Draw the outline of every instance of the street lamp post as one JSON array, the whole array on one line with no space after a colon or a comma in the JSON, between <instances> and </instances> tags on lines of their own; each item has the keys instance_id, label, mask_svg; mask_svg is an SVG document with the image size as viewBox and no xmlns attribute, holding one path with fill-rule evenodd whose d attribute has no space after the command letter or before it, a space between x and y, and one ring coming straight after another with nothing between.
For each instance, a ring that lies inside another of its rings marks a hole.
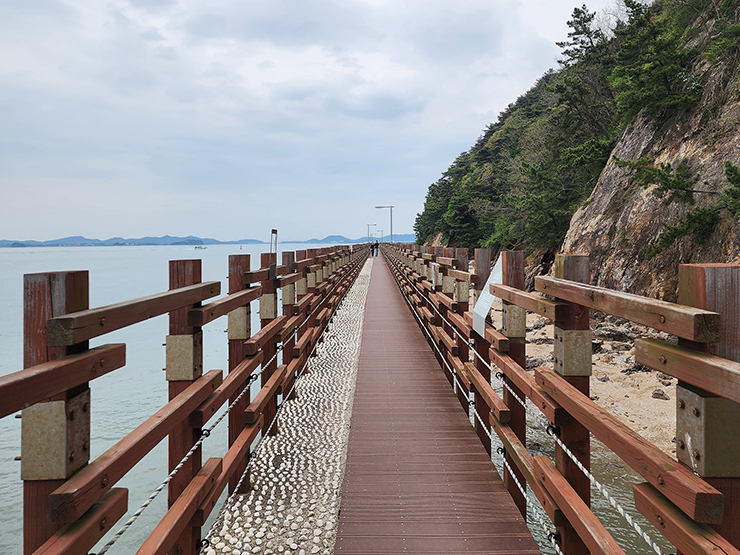
<instances>
[{"instance_id":1,"label":"street lamp post","mask_svg":"<svg viewBox=\"0 0 740 555\"><path fill-rule=\"evenodd\" d=\"M390 210L390 242L393 243L393 239L392 218L392 210L394 206L392 205L384 205L380 206L377 206L374 208L379 209L389 208Z\"/></svg>"},{"instance_id":2,"label":"street lamp post","mask_svg":"<svg viewBox=\"0 0 740 555\"><path fill-rule=\"evenodd\" d=\"M383 231L381 228L379 231L379 241L382 242L383 236Z\"/></svg>"},{"instance_id":3,"label":"street lamp post","mask_svg":"<svg viewBox=\"0 0 740 555\"><path fill-rule=\"evenodd\" d=\"M370 236L369 227L371 226L375 226L378 224L372 223L368 223L367 226L367 241L369 244L370 240Z\"/></svg>"}]
</instances>

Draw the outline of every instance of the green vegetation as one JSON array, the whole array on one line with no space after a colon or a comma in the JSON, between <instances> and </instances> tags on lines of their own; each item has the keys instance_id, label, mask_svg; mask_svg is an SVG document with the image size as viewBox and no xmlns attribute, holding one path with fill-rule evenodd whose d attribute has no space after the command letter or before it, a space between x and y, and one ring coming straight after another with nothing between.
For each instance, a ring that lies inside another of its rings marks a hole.
<instances>
[{"instance_id":1,"label":"green vegetation","mask_svg":"<svg viewBox=\"0 0 740 555\"><path fill-rule=\"evenodd\" d=\"M690 235L699 243L704 243L710 236L722 218L722 211L727 211L727 215L733 219L737 217L740 212L740 170L728 160L725 164L725 175L729 184L720 194L718 200L712 205L708 207L695 209L687 213L683 220L677 226L665 225L666 230L657 242L645 249L644 254L647 259L652 258L673 244L675 240ZM697 182L700 176L696 176Z\"/></svg>"},{"instance_id":2,"label":"green vegetation","mask_svg":"<svg viewBox=\"0 0 740 555\"><path fill-rule=\"evenodd\" d=\"M624 0L626 21L618 21L612 32L595 26L595 14L585 6L573 10L567 42L557 43L563 51L559 69L544 74L532 88L501 113L470 149L459 156L437 182L429 186L423 212L417 215L415 226L417 240L423 242L441 232L445 244L469 247L518 248L528 251L559 249L574 211L586 203L618 139L640 112L651 118L656 128L669 124L695 107L702 91L702 74L713 62L735 67L740 49L740 27L737 0L662 0L648 6L634 0ZM646 160L632 163L637 183L658 183L657 193L667 202L693 202L693 189L699 178L690 176L688 162L675 167L654 167ZM695 211L690 229L709 229L712 215Z\"/></svg>"}]
</instances>

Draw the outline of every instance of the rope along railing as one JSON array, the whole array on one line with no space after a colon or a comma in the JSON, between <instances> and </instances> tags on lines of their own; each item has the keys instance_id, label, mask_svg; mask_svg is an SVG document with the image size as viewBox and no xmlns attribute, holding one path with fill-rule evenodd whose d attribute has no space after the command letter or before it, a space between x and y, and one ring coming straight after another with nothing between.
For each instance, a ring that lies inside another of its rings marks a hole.
<instances>
[{"instance_id":1,"label":"rope along railing","mask_svg":"<svg viewBox=\"0 0 740 555\"><path fill-rule=\"evenodd\" d=\"M542 426L543 431L547 432L589 480L599 492L656 554L663 555L663 552L652 537L644 530L629 512L624 509L603 484L602 485L553 432L553 428L546 426ZM504 379L504 374L500 372L476 351L471 349L472 355L477 357L486 365L502 386L506 388L512 396L535 420L534 421L541 425L538 414L531 410L528 404L509 385ZM430 308L449 326L455 334L463 340L468 341L434 304L429 304ZM502 456L504 462L528 503L532 503L509 465ZM461 387L456 372L450 367L436 343L432 341L432 345L448 368L455 373L457 385ZM483 422L477 412L474 411L476 417L490 439L493 435L488 431L489 425ZM429 339L433 338L423 325L423 320L412 310L414 315ZM420 295L421 292L412 281L406 280ZM403 295L408 305L412 308L412 304L404 293ZM398 279L394 273L395 280L399 283ZM398 261L392 261L394 265Z\"/></svg>"},{"instance_id":2,"label":"rope along railing","mask_svg":"<svg viewBox=\"0 0 740 555\"><path fill-rule=\"evenodd\" d=\"M506 466L514 479L517 486L524 497L528 506L532 508L537 517L538 523L555 550L559 555L563 554L555 540L555 536L552 528L547 525L540 515L539 511L535 510L535 504L503 456L497 461ZM413 304L401 287L401 293L415 318L426 335L432 346L450 371L454 373L457 386L465 390L465 389L458 379L456 370L450 366L447 362L437 344L432 340L432 336L415 310L413 310ZM483 421L478 413L475 409L475 401L471 397L469 402L472 409L473 417L479 422L483 430L491 441L494 437L489 430L489 425ZM431 305L437 313L448 325L452 325L434 305ZM394 271L393 276L397 284L400 286L398 275ZM453 326L452 330L467 342L467 338L463 337ZM420 292L413 283L409 282L419 294ZM515 397L521 402L521 400L515 393ZM503 451L500 452L496 451L497 454L502 455ZM391 260L391 263L395 265L395 261ZM474 349L472 352L477 355ZM489 364L489 368L493 369Z\"/></svg>"},{"instance_id":3,"label":"rope along railing","mask_svg":"<svg viewBox=\"0 0 740 555\"><path fill-rule=\"evenodd\" d=\"M339 303L348 290L367 255L366 246L313 249L283 254L284 265L275 267L274 255L263 255L261 270L249 273L249 255L232 255L229 259L229 295L201 307L200 302L220 294L220 282L200 283L200 260L170 262L170 292L95 309L87 309L87 272L67 272L26 276L28 330L47 330L47 334L26 336L27 348L42 354L25 360L28 369L0 379L0 418L23 408L46 410L45 399L64 397L65 411L83 415L65 422L66 434L79 438L90 410L87 382L125 365L125 345L108 345L87 350L87 340L161 314L170 314L170 334L167 339L167 377L170 382L170 402L93 463L86 466L84 457L62 456L75 464L65 469L70 478L50 493L39 486L49 478L29 472L26 467L34 458L24 451L22 476L35 496L36 514L30 516L55 526L39 525L33 518L25 522L24 552L31 553L40 547L57 553L88 552L126 511L127 494L113 485L164 437L180 434L179 447L170 453L171 471L99 553L104 555L124 534L165 487L169 486L171 508L143 546L141 552L162 552L189 545L200 535L198 522L206 518L219 494L238 468L242 482L253 438L261 431L263 439L274 430L278 412L261 417L255 425L237 428L227 459L212 459L201 468L201 449L205 440L230 415L241 412L254 382L269 375L272 389L266 392L264 382L259 399L291 396L296 383L284 365L275 370L280 357L300 377ZM217 370L202 374L200 367L201 326L225 315L229 315L230 371L227 379ZM253 340L238 327L248 319L250 302L260 298L262 329ZM269 296L282 288L285 317L271 325ZM170 353L171 339L179 353L193 350L193 357L182 359ZM186 530L178 539L169 531L183 524ZM259 414L265 406L254 402L247 408ZM55 318L48 319L46 306L55 306ZM43 359L49 353L62 354L59 360ZM232 315L238 331L232 338ZM229 418L229 428L242 420ZM53 520L48 517L52 505L55 512ZM273 343L275 351L261 349ZM203 426L213 416L217 416L209 426ZM75 525L57 530L66 522ZM182 449L175 463L171 457ZM217 411L228 398L225 410ZM247 287L262 280L262 286ZM88 451L89 437L82 448Z\"/></svg>"},{"instance_id":4,"label":"rope along railing","mask_svg":"<svg viewBox=\"0 0 740 555\"><path fill-rule=\"evenodd\" d=\"M648 546L656 553L662 553L661 548L620 504L616 500L603 484L599 482L566 445L560 438L553 436L555 443L570 460L574 462L576 467L601 494ZM485 365L492 373L492 377L501 378L501 384L516 402L524 408L526 413L534 417L536 422L540 423L540 415L535 413L527 406L527 402L517 394L515 390L508 384L504 373L494 373L494 366L482 357L478 351L473 350L472 355ZM442 322L459 338L468 342L467 337L458 331L458 325L445 317L444 313L436 307L434 303L428 301L423 305L435 312L437 317ZM393 263L398 271L399 276L403 275L405 283L410 286L417 296L424 298L424 290L416 285L409 275L398 268L406 261L394 259ZM482 420L476 409L475 417L490 440L492 435L488 430L489 426ZM712 541L722 544L722 539L713 534ZM396 256L391 252L389 258L401 259L401 256ZM425 279L425 277L415 273L415 279ZM407 298L407 303L414 309L413 303ZM543 380L548 378L549 374L543 373ZM551 436L553 428L548 428L548 432ZM417 315L417 319L421 323L423 322ZM432 334L426 333L429 339ZM425 255L426 260L431 260ZM696 541L695 538L688 541ZM662 522L662 518L658 523Z\"/></svg>"}]
</instances>

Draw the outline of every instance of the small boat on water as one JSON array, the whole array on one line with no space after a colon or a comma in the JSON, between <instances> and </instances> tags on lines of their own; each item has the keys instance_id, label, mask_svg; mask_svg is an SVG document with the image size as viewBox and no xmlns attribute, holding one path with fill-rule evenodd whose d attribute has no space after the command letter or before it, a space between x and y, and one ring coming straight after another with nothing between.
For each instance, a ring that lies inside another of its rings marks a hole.
<instances>
[{"instance_id":1,"label":"small boat on water","mask_svg":"<svg viewBox=\"0 0 740 555\"><path fill-rule=\"evenodd\" d=\"M207 249L207 246L197 245L193 248L196 250L203 250Z\"/></svg>"}]
</instances>

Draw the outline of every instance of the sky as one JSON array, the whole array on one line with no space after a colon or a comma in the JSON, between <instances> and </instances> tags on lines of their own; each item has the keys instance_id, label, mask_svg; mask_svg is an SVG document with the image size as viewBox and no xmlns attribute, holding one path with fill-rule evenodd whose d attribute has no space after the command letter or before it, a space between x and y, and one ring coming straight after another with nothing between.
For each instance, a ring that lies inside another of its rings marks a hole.
<instances>
[{"instance_id":1,"label":"sky","mask_svg":"<svg viewBox=\"0 0 740 555\"><path fill-rule=\"evenodd\" d=\"M469 149L491 121L550 68L556 68L560 49L554 44L567 38L567 21L579 1L561 0L0 0L0 239L47 240L76 235L92 238L192 235L222 240L269 239L271 228L277 228L280 240L320 238L333 233L355 238L380 229L388 236L390 211L375 205L393 205L393 233L411 233L429 185L437 180L460 153ZM615 0L594 0L586 3L592 12L608 8Z\"/></svg>"}]
</instances>

